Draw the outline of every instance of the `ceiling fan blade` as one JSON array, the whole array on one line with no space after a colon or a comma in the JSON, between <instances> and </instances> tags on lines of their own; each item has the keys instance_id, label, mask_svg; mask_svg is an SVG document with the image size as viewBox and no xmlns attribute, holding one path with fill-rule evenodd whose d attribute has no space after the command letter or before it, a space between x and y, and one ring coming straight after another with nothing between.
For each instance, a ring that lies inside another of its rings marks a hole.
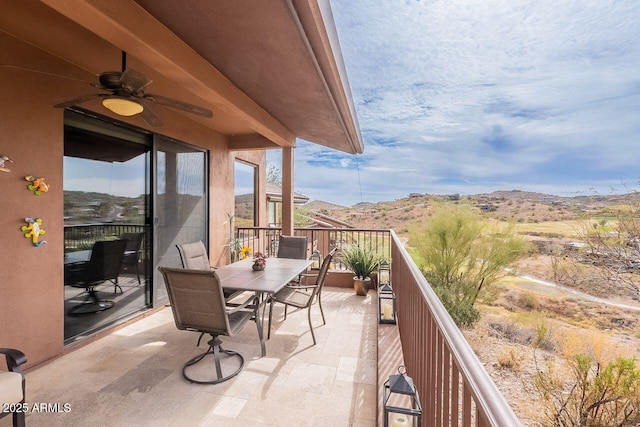
<instances>
[{"instance_id":1,"label":"ceiling fan blade","mask_svg":"<svg viewBox=\"0 0 640 427\"><path fill-rule=\"evenodd\" d=\"M207 118L213 118L213 113L209 109L174 99L154 94L146 94L145 99L152 101L158 104L180 110L197 115Z\"/></svg>"},{"instance_id":2,"label":"ceiling fan blade","mask_svg":"<svg viewBox=\"0 0 640 427\"><path fill-rule=\"evenodd\" d=\"M98 98L104 96L104 94L99 94L95 93L93 94L89 94L78 97L61 102L53 105L53 107L58 108L65 108L77 105L93 99Z\"/></svg>"},{"instance_id":3,"label":"ceiling fan blade","mask_svg":"<svg viewBox=\"0 0 640 427\"><path fill-rule=\"evenodd\" d=\"M120 80L120 84L124 90L131 94L135 94L139 92L147 86L153 82L141 73L133 69L129 68L122 73Z\"/></svg>"},{"instance_id":4,"label":"ceiling fan blade","mask_svg":"<svg viewBox=\"0 0 640 427\"><path fill-rule=\"evenodd\" d=\"M163 123L160 119L153 111L150 107L150 103L146 102L141 99L135 101L140 102L144 109L139 115L145 122L151 126L158 127L162 126Z\"/></svg>"}]
</instances>

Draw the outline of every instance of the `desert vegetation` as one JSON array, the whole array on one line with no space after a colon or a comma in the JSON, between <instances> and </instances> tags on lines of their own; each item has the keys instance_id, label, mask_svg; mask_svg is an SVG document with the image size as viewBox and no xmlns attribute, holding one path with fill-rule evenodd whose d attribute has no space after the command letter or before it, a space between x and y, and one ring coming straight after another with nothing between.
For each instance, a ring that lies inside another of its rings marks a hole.
<instances>
[{"instance_id":1,"label":"desert vegetation","mask_svg":"<svg viewBox=\"0 0 640 427\"><path fill-rule=\"evenodd\" d=\"M586 196L562 198L534 193L513 191L474 196L455 197L416 195L397 201L358 205L350 208L327 207L327 214L362 228L393 228L407 243L420 267L432 266L428 279L436 290L441 282L452 283L475 268L463 266L456 274L434 276L436 261L428 263L429 249L424 254L425 239L437 240L438 211L458 207L473 213L476 219L486 227L504 227L530 243L527 255L516 259L509 274L501 274L484 281L480 288L492 291L477 296L478 281L469 280L469 293L477 317L461 329L483 364L525 425L538 426L623 426L640 425L640 319L639 273L640 269L640 196L637 192L618 196ZM465 294L464 287L454 286L454 295Z\"/></svg>"},{"instance_id":2,"label":"desert vegetation","mask_svg":"<svg viewBox=\"0 0 640 427\"><path fill-rule=\"evenodd\" d=\"M475 306L478 300L486 297L495 281L505 274L505 269L527 252L527 242L515 234L510 227L494 223L483 222L478 215L465 206L444 207L437 211L429 221L424 224L414 226L410 232L409 243L414 259L456 323L461 326L472 326L478 319L479 313Z\"/></svg>"}]
</instances>

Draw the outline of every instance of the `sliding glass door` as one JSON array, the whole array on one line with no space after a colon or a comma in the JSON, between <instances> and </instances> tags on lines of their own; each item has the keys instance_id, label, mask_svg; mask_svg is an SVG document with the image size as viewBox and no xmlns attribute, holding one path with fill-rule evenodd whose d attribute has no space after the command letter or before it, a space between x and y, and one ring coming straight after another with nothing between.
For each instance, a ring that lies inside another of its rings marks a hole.
<instances>
[{"instance_id":1,"label":"sliding glass door","mask_svg":"<svg viewBox=\"0 0 640 427\"><path fill-rule=\"evenodd\" d=\"M208 152L202 149L130 126L106 121L77 112L66 111L65 116L64 193L64 225L65 343L69 344L122 321L149 308L163 305L167 300L166 289L156 266L182 266L175 244L201 240L208 246ZM109 251L120 244L117 240L126 240L126 247Z\"/></svg>"},{"instance_id":2,"label":"sliding glass door","mask_svg":"<svg viewBox=\"0 0 640 427\"><path fill-rule=\"evenodd\" d=\"M151 235L149 199L152 138L149 134L67 111L65 118L64 163L63 187L64 191L64 334L66 343L71 343L150 307L150 276L148 266L150 258L149 244ZM106 254L104 247L116 247L118 253Z\"/></svg>"}]
</instances>

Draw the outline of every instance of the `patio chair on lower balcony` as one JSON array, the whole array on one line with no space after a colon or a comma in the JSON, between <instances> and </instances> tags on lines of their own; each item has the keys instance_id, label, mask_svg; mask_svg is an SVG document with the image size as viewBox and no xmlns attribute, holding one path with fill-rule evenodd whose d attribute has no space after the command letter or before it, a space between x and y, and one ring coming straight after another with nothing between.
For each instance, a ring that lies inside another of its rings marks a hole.
<instances>
[{"instance_id":1,"label":"patio chair on lower balcony","mask_svg":"<svg viewBox=\"0 0 640 427\"><path fill-rule=\"evenodd\" d=\"M71 286L85 288L87 295L84 302L76 305L69 310L69 316L78 316L97 313L101 311L113 308L114 302L100 299L97 291L95 287L105 282L110 281L114 284L114 294L119 287L121 292L123 291L118 282L118 281L127 240L115 240L113 241L101 241L95 242L91 251L91 255L89 261L85 264L80 264L77 272L71 272L74 276L81 277L79 281L70 284Z\"/></svg>"},{"instance_id":2,"label":"patio chair on lower balcony","mask_svg":"<svg viewBox=\"0 0 640 427\"><path fill-rule=\"evenodd\" d=\"M335 253L335 248L325 257L317 277L317 283L310 285L288 285L271 297L270 304L268 326L268 340L270 337L273 307L274 303L280 303L284 304L284 320L286 320L287 314L287 307L290 306L300 309L308 308L308 321L314 345L316 344L316 340L311 319L311 308L315 301L318 301L318 305L323 319L323 324L327 324L322 307L321 294L331 262L332 258Z\"/></svg>"},{"instance_id":3,"label":"patio chair on lower balcony","mask_svg":"<svg viewBox=\"0 0 640 427\"><path fill-rule=\"evenodd\" d=\"M132 266L135 267L138 282L139 286L141 284L139 264L140 266L140 253L142 242L144 237L144 233L124 233L120 235L120 240L127 240L127 244L125 250L123 258L122 265L125 269Z\"/></svg>"},{"instance_id":4,"label":"patio chair on lower balcony","mask_svg":"<svg viewBox=\"0 0 640 427\"><path fill-rule=\"evenodd\" d=\"M263 357L266 353L262 332L261 323L255 315L259 302L256 296L237 306L226 306L222 287L217 275L214 271L181 269L158 267L164 278L176 326L179 330L187 330L201 333L200 339L205 333L210 335L209 347L207 351L196 356L186 362L182 371L184 378L193 383L202 384L216 384L233 378L243 369L244 359L242 355L234 351L222 349L220 336L233 336L238 334L248 320L255 319ZM187 372L188 368L203 360L208 355L213 355L216 371L216 379L196 379ZM221 358L221 353L226 354L225 359L236 359L240 366L231 373L223 373Z\"/></svg>"},{"instance_id":5,"label":"patio chair on lower balcony","mask_svg":"<svg viewBox=\"0 0 640 427\"><path fill-rule=\"evenodd\" d=\"M25 402L25 378L21 368L21 365L27 362L26 356L19 350L8 348L0 348L0 353L5 355L8 371L0 371L0 404L4 405L0 413L0 418L13 414L13 427L25 427L25 414L27 405Z\"/></svg>"}]
</instances>

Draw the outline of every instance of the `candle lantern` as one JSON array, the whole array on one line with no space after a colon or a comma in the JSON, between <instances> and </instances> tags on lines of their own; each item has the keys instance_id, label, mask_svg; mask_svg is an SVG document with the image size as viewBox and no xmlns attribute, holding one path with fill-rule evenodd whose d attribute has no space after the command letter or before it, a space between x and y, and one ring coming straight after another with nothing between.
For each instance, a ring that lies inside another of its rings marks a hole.
<instances>
[{"instance_id":1,"label":"candle lantern","mask_svg":"<svg viewBox=\"0 0 640 427\"><path fill-rule=\"evenodd\" d=\"M378 277L378 285L379 287L385 284L389 284L391 283L390 278L390 267L389 263L385 260L383 260L380 264L379 268Z\"/></svg>"},{"instance_id":2,"label":"candle lantern","mask_svg":"<svg viewBox=\"0 0 640 427\"><path fill-rule=\"evenodd\" d=\"M391 285L389 284L385 284L379 287L378 297L379 309L379 324L397 324L396 315L396 297Z\"/></svg>"},{"instance_id":3,"label":"candle lantern","mask_svg":"<svg viewBox=\"0 0 640 427\"><path fill-rule=\"evenodd\" d=\"M313 270L319 270L321 266L322 262L322 258L320 252L316 249L314 249L309 259L312 261L311 268Z\"/></svg>"},{"instance_id":4,"label":"candle lantern","mask_svg":"<svg viewBox=\"0 0 640 427\"><path fill-rule=\"evenodd\" d=\"M384 385L383 395L384 409L384 427L420 427L422 411L418 393L414 385L412 378L406 375L406 369L403 365L398 368L399 375L391 375Z\"/></svg>"}]
</instances>

